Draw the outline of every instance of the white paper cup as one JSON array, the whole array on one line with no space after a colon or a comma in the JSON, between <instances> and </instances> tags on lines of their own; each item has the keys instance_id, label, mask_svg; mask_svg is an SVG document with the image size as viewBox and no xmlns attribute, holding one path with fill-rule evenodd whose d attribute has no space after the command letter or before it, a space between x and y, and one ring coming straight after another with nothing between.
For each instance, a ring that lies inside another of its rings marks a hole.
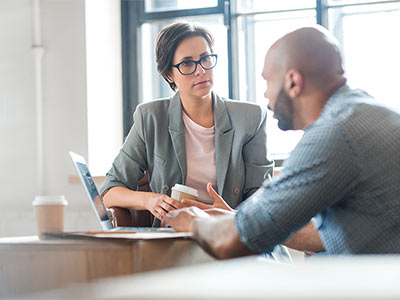
<instances>
[{"instance_id":1,"label":"white paper cup","mask_svg":"<svg viewBox=\"0 0 400 300\"><path fill-rule=\"evenodd\" d=\"M174 187L172 187L171 197L176 200L179 201L183 200L181 199L186 199L197 200L198 195L198 191L197 190L184 185L179 184L175 184Z\"/></svg>"},{"instance_id":2,"label":"white paper cup","mask_svg":"<svg viewBox=\"0 0 400 300\"><path fill-rule=\"evenodd\" d=\"M36 196L32 204L34 208L38 236L42 237L44 232L55 233L63 232L64 224L64 213L67 202L63 195L55 196L44 196L40 195Z\"/></svg>"}]
</instances>

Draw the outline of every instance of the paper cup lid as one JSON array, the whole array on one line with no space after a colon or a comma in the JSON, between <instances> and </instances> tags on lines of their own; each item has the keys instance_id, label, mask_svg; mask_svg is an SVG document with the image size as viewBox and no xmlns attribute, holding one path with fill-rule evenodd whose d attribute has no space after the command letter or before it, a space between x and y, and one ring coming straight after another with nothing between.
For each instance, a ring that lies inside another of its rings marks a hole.
<instances>
[{"instance_id":1,"label":"paper cup lid","mask_svg":"<svg viewBox=\"0 0 400 300\"><path fill-rule=\"evenodd\" d=\"M172 188L172 190L174 190L185 193L193 195L196 197L198 197L198 191L196 189L188 187L188 186L183 185L179 184L175 184Z\"/></svg>"},{"instance_id":2,"label":"paper cup lid","mask_svg":"<svg viewBox=\"0 0 400 300\"><path fill-rule=\"evenodd\" d=\"M53 196L49 196L37 195L39 196L35 196L35 198L32 204L33 206L46 205L67 205L68 203L64 196L64 195Z\"/></svg>"}]
</instances>

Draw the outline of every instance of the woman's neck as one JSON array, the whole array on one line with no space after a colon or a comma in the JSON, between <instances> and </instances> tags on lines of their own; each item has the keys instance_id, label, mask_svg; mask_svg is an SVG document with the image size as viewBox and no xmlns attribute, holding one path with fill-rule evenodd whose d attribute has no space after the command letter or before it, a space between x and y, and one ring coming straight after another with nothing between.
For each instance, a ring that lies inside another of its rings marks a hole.
<instances>
[{"instance_id":1,"label":"woman's neck","mask_svg":"<svg viewBox=\"0 0 400 300\"><path fill-rule=\"evenodd\" d=\"M181 95L181 101L183 110L189 118L198 124L204 127L209 128L214 125L213 102L211 93L204 97L192 97L185 95Z\"/></svg>"}]
</instances>

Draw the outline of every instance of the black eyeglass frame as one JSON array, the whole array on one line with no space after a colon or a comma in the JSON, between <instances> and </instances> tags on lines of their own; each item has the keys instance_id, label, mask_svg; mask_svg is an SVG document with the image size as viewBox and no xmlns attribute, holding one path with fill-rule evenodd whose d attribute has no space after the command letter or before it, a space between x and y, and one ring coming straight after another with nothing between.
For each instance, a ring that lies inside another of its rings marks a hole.
<instances>
[{"instance_id":1,"label":"black eyeglass frame","mask_svg":"<svg viewBox=\"0 0 400 300\"><path fill-rule=\"evenodd\" d=\"M191 60L187 60L177 64L170 66L177 68L179 72L183 75L191 75L196 72L199 63L204 70L208 70L212 69L216 66L218 58L218 55L216 54L210 54L202 57L198 60L197 61ZM194 68L193 72L186 74L185 74L179 69L180 65L184 63L189 63L187 62L192 62L196 64L195 68ZM215 57L215 63L212 67L208 68L204 67L202 63L207 57Z\"/></svg>"}]
</instances>

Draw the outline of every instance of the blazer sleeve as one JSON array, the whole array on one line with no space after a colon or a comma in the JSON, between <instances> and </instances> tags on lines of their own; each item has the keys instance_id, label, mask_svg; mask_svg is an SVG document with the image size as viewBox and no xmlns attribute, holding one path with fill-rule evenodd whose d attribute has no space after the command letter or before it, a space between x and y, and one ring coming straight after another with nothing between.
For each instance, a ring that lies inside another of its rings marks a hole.
<instances>
[{"instance_id":1,"label":"blazer sleeve","mask_svg":"<svg viewBox=\"0 0 400 300\"><path fill-rule=\"evenodd\" d=\"M113 162L112 166L106 175L106 178L101 190L102 195L112 187L120 186L128 188L132 190L137 190L137 185L140 179L144 176L145 172L148 168L146 154L146 146L143 122L143 117L140 105L139 105L136 110L133 117L134 119L134 123L129 133L125 142L121 148L119 153Z\"/></svg>"},{"instance_id":2,"label":"blazer sleeve","mask_svg":"<svg viewBox=\"0 0 400 300\"><path fill-rule=\"evenodd\" d=\"M244 197L245 199L251 196L262 184L268 177L268 174L273 175L274 161L269 159L268 158L268 154L266 142L267 142L266 120L267 116L266 111L260 108L261 114L260 120L253 136L243 147L243 155L245 170L245 176Z\"/></svg>"}]
</instances>

